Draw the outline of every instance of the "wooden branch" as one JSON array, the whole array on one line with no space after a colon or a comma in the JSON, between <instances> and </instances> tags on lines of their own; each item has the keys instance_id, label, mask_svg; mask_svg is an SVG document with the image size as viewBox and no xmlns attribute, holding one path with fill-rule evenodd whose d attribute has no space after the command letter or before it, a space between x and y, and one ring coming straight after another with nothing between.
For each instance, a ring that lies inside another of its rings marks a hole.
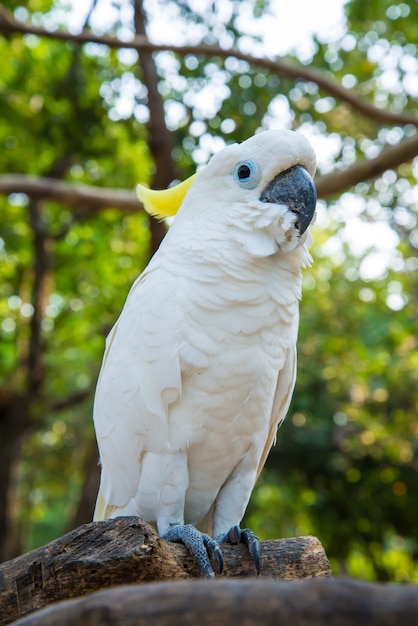
<instances>
[{"instance_id":1,"label":"wooden branch","mask_svg":"<svg viewBox=\"0 0 418 626\"><path fill-rule=\"evenodd\" d=\"M68 409L78 405L82 403L86 400L93 397L96 386L96 382L90 386L84 389L78 390L59 400L51 401L47 404L47 410L52 412L56 412Z\"/></svg>"},{"instance_id":2,"label":"wooden branch","mask_svg":"<svg viewBox=\"0 0 418 626\"><path fill-rule=\"evenodd\" d=\"M393 626L399 624L403 626L416 626L418 610L418 586L371 584L350 580L333 580L327 579L286 582L264 579L241 580L197 581L186 581L121 587L92 594L86 597L57 604L14 622L14 626L153 626L275 626Z\"/></svg>"},{"instance_id":3,"label":"wooden branch","mask_svg":"<svg viewBox=\"0 0 418 626\"><path fill-rule=\"evenodd\" d=\"M412 161L418 154L418 133L412 137L404 140L393 146L389 146L384 148L377 157L370 159L364 159L357 162L345 170L335 170L331 173L321 177L318 177L315 181L319 198L323 198L340 193L345 190L363 181L366 181L377 177L389 169L394 169L403 163Z\"/></svg>"},{"instance_id":4,"label":"wooden branch","mask_svg":"<svg viewBox=\"0 0 418 626\"><path fill-rule=\"evenodd\" d=\"M72 41L83 44L91 42L105 45L112 48L128 48L135 49L140 53L145 50L154 52L158 51L169 50L182 56L190 54L224 58L232 57L245 61L251 66L265 69L281 78L291 78L315 83L320 88L338 100L346 103L361 114L376 122L398 125L411 124L418 127L418 117L405 113L396 113L377 107L358 96L351 90L345 88L325 73L295 63L283 58L270 59L246 54L234 49L227 49L214 45L203 44L191 45L152 44L144 35L137 35L129 41L123 41L105 35L97 36L90 32L84 31L78 34L72 34L64 30L49 31L37 26L16 21L11 14L0 5L0 32L7 36L13 33L30 34L65 41Z\"/></svg>"},{"instance_id":5,"label":"wooden branch","mask_svg":"<svg viewBox=\"0 0 418 626\"><path fill-rule=\"evenodd\" d=\"M101 210L108 208L114 208L129 213L144 211L143 207L133 191L103 188L65 182L54 179L42 177L36 177L20 174L0 175L0 194L7 195L15 193L22 193L33 199L53 200L61 203L83 215L94 214ZM359 182L364 181L377 177L389 169L394 169L401 164L413 160L418 154L418 134L399 142L396 146L386 146L377 157L370 159L363 159L344 170L335 170L331 173L315 179L318 198L324 199L330 196L343 192Z\"/></svg>"},{"instance_id":6,"label":"wooden branch","mask_svg":"<svg viewBox=\"0 0 418 626\"><path fill-rule=\"evenodd\" d=\"M36 550L0 565L0 604L2 608L0 615L0 625L6 624L20 617L60 600L77 597L102 589L118 585L142 582L177 580L198 577L198 573L190 556L183 546L163 541L152 527L135 517L125 517L112 520L87 524ZM289 580L314 577L330 577L331 573L328 560L318 539L311 536L262 542L262 577ZM254 576L255 571L244 546L222 545L226 569L220 578Z\"/></svg>"},{"instance_id":7,"label":"wooden branch","mask_svg":"<svg viewBox=\"0 0 418 626\"><path fill-rule=\"evenodd\" d=\"M116 208L127 213L142 211L143 207L136 197L134 191L95 187L87 185L70 183L46 177L37 177L21 174L13 174L9 175L0 175L0 194L9 195L13 193L22 193L34 199L54 200L63 204L84 214L92 214L107 208Z\"/></svg>"}]
</instances>

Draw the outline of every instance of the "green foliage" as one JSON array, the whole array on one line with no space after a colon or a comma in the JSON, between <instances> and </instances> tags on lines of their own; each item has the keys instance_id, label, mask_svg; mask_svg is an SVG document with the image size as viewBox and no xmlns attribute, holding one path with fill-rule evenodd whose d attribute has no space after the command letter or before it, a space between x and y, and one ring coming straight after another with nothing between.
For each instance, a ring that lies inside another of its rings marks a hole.
<instances>
[{"instance_id":1,"label":"green foliage","mask_svg":"<svg viewBox=\"0 0 418 626\"><path fill-rule=\"evenodd\" d=\"M121 310L130 284L142 270L149 255L148 220L142 215L122 215L115 209L92 217L80 207L74 212L52 201L42 206L42 226L50 235L47 245L50 258L42 324L43 366L46 388L32 408L32 426L25 438L12 492L14 531L20 549L34 547L65 531L76 506L84 476L82 461L94 436L91 418L91 399L103 352L105 335ZM16 36L0 42L0 53L11 60L4 67L0 81L0 171L66 178L70 181L112 187L133 188L138 180L149 180L151 166L144 128L135 119L121 120L116 124L110 122L101 92L107 82L120 79L123 71L114 55L107 55L106 63L100 64L87 52L75 46L36 38ZM1 197L0 254L0 385L4 391L23 393L27 385L27 357L33 308L31 303L34 277L34 238L29 222L29 201L25 195L15 194L7 198ZM86 391L87 401L63 411L53 408ZM35 10L49 10L38 5Z\"/></svg>"},{"instance_id":2,"label":"green foliage","mask_svg":"<svg viewBox=\"0 0 418 626\"><path fill-rule=\"evenodd\" d=\"M417 445L418 330L416 208L416 167L405 163L398 172L388 171L377 181L363 183L325 208L314 232L313 267L305 271L299 343L299 373L294 401L250 504L246 520L263 538L300 534L316 534L324 544L335 572L371 579L418 581L415 494L418 488ZM22 550L38 546L65 531L77 505L93 440L91 417L92 393L102 357L105 336L121 310L129 287L146 263L149 252L149 223L143 215L123 215L115 209L92 215L82 207L70 209L53 202L42 203L42 226L48 233L49 270L46 282L42 336L45 385L31 410L32 427L26 432L10 495L16 543ZM0 80L0 172L25 173L102 186L132 189L137 181L149 181L154 167L147 143L147 98L136 54L128 55L91 44L82 47L32 36L0 38L0 53L4 59ZM167 122L175 137L174 159L186 176L224 143L243 140L263 126L301 126L309 135L334 143L332 162L321 162L320 174L374 155L377 148L412 134L410 126L384 127L376 120L365 119L309 82L287 80L234 59L160 52L156 55ZM302 60L377 105L396 111L415 111L418 93L411 79L417 50L416 27L418 4L412 0L402 3L350 0L346 3L347 29L340 41L314 40L312 58ZM25 390L34 282L34 233L29 221L30 201L22 193L0 199L0 398ZM212 11L193 12L188 2L167 3L190 31L197 27L202 41L226 46L259 45L257 38L242 35L237 17L244 3L211 2ZM355 221L361 230L371 224L388 223L397 237L389 260L375 257L382 267L371 279L365 270L377 250L356 251L344 229ZM35 0L23 4L14 0L7 4L21 20L60 23L59 2ZM250 3L255 21L268 10L268 1ZM121 14L109 32L129 27ZM79 393L85 401L71 403Z\"/></svg>"}]
</instances>

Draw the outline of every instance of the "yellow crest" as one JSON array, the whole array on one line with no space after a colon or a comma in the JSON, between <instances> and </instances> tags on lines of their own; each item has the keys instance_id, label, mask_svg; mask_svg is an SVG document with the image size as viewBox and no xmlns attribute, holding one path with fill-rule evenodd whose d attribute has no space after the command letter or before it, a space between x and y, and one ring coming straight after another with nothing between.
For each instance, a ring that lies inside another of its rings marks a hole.
<instances>
[{"instance_id":1,"label":"yellow crest","mask_svg":"<svg viewBox=\"0 0 418 626\"><path fill-rule=\"evenodd\" d=\"M137 185L136 190L137 196L143 204L146 211L151 215L157 218L162 219L176 215L192 183L198 174L197 172L179 184L164 190L154 190L140 184Z\"/></svg>"}]
</instances>

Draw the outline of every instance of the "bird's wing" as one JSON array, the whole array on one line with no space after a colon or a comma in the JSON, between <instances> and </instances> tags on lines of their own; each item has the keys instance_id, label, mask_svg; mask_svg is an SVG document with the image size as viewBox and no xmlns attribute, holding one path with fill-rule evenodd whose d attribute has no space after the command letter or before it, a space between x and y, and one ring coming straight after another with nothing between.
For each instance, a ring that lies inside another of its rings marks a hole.
<instances>
[{"instance_id":1,"label":"bird's wing","mask_svg":"<svg viewBox=\"0 0 418 626\"><path fill-rule=\"evenodd\" d=\"M289 353L284 366L278 375L276 389L272 409L269 433L259 463L257 471L257 479L262 469L269 452L275 440L278 426L282 423L287 413L291 400L296 379L296 347L289 348Z\"/></svg>"},{"instance_id":2,"label":"bird's wing","mask_svg":"<svg viewBox=\"0 0 418 626\"><path fill-rule=\"evenodd\" d=\"M168 405L181 395L181 371L177 344L178 314L175 307L168 311L168 303L176 301L173 292L176 288L171 275L155 263L134 283L120 317L109 335L97 386L94 407L94 420L102 465L101 493L97 505L97 511L109 512L109 506L124 507L135 493L139 482L141 456L145 451L162 449L168 443Z\"/></svg>"},{"instance_id":3,"label":"bird's wing","mask_svg":"<svg viewBox=\"0 0 418 626\"><path fill-rule=\"evenodd\" d=\"M277 381L273 402L270 421L270 427L263 451L257 469L257 479L262 469L269 452L275 440L278 426L281 424L285 417L289 407L296 379L296 348L293 346L288 348L288 354L283 368L279 371ZM212 535L213 531L214 518L216 507L215 501L207 514L199 524L199 530Z\"/></svg>"}]
</instances>

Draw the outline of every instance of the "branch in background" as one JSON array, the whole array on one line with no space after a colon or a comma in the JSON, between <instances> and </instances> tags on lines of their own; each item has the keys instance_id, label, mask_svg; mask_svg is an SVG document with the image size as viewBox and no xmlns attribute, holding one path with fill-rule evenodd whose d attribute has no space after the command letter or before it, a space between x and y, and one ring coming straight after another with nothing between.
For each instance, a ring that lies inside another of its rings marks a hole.
<instances>
[{"instance_id":1,"label":"branch in background","mask_svg":"<svg viewBox=\"0 0 418 626\"><path fill-rule=\"evenodd\" d=\"M151 50L145 49L140 58L140 64L143 76L143 83L147 89L148 97L149 121L147 125L149 133L149 147L155 163L156 168L151 187L156 188L166 188L178 175L172 157L172 152L175 146L172 133L168 129L166 123L163 100L158 87L160 80ZM134 0L134 18L135 30L138 35L147 41L143 4L142 0Z\"/></svg>"},{"instance_id":2,"label":"branch in background","mask_svg":"<svg viewBox=\"0 0 418 626\"><path fill-rule=\"evenodd\" d=\"M28 343L27 366L27 387L29 401L38 394L42 388L45 376L43 358L45 347L43 343L42 323L48 298L49 278L51 266L50 239L47 226L44 220L41 198L31 197L27 206L29 221L33 235L33 262L32 266L33 278L31 292L31 301L33 312L30 318L30 333ZM65 177L64 176L69 167L71 160L68 154L64 154L56 159L47 172L47 176L52 179Z\"/></svg>"},{"instance_id":3,"label":"branch in background","mask_svg":"<svg viewBox=\"0 0 418 626\"><path fill-rule=\"evenodd\" d=\"M42 216L42 208L40 201L32 198L28 204L29 219L33 234L33 280L31 298L31 303L33 310L30 320L30 331L27 360L27 386L29 398L35 396L40 390L44 381L43 355L44 351L42 339L42 324L47 296L47 285L50 268L50 258L47 233Z\"/></svg>"},{"instance_id":4,"label":"branch in background","mask_svg":"<svg viewBox=\"0 0 418 626\"><path fill-rule=\"evenodd\" d=\"M336 171L316 179L318 197L323 198L340 193L361 182L372 179L377 177L389 169L394 169L403 163L412 161L418 154L418 134L400 142L396 145L384 148L378 156L372 159L364 159L355 163L353 166L341 171Z\"/></svg>"},{"instance_id":5,"label":"branch in background","mask_svg":"<svg viewBox=\"0 0 418 626\"><path fill-rule=\"evenodd\" d=\"M96 385L94 384L87 388L82 390L77 391L71 394L64 399L55 401L50 403L47 407L48 412L60 411L72 408L82 403L93 396L94 390Z\"/></svg>"},{"instance_id":6,"label":"branch in background","mask_svg":"<svg viewBox=\"0 0 418 626\"><path fill-rule=\"evenodd\" d=\"M140 65L142 72L143 84L147 87L148 99L149 120L147 125L149 136L148 143L155 165L155 172L151 185L155 189L165 188L178 176L173 160L174 140L173 135L168 129L166 123L163 100L158 87L160 81L152 51L144 50L139 58ZM134 0L134 22L136 35L147 40L146 29L146 23L142 0ZM164 222L150 219L151 241L151 255L155 253L166 233L166 227Z\"/></svg>"},{"instance_id":7,"label":"branch in background","mask_svg":"<svg viewBox=\"0 0 418 626\"><path fill-rule=\"evenodd\" d=\"M5 195L16 193L22 193L33 199L53 200L61 203L71 209L76 210L78 214L86 215L94 214L103 209L113 208L130 213L137 212L143 210L142 206L133 191L95 187L82 184L67 183L59 180L42 177L37 177L21 174L14 174L10 175L0 175L0 194Z\"/></svg>"},{"instance_id":8,"label":"branch in background","mask_svg":"<svg viewBox=\"0 0 418 626\"><path fill-rule=\"evenodd\" d=\"M82 30L84 30L88 25L92 15L96 8L97 2L99 0L92 0L92 2L89 10L86 16L85 15L84 23L82 27Z\"/></svg>"},{"instance_id":9,"label":"branch in background","mask_svg":"<svg viewBox=\"0 0 418 626\"><path fill-rule=\"evenodd\" d=\"M53 179L15 174L13 175L0 175L0 195L9 195L15 193L22 193L33 199L53 200L59 202L83 216L93 215L103 209L114 208L129 213L133 213L143 211L143 206L137 199L133 191L102 188L78 184L68 183ZM418 156L418 134L402 141L397 145L384 148L378 156L372 159L363 159L345 170L337 171L315 179L318 197L324 199L347 190L358 183L377 177L389 169L394 169Z\"/></svg>"},{"instance_id":10,"label":"branch in background","mask_svg":"<svg viewBox=\"0 0 418 626\"><path fill-rule=\"evenodd\" d=\"M324 72L313 70L282 58L273 60L246 54L234 49L226 49L213 45L202 44L177 46L166 44L152 44L145 35L138 34L129 42L122 41L108 36L99 36L84 31L76 35L61 30L49 31L31 24L25 24L18 22L0 4L0 32L7 36L13 33L30 34L66 41L73 41L81 44L92 43L102 44L112 48L129 48L137 50L139 53L169 50L183 56L190 54L196 55L215 56L223 58L234 57L244 61L252 66L267 70L279 77L297 79L315 83L320 88L340 101L349 105L358 112L376 122L401 125L410 124L418 127L418 117L408 114L396 113L376 107L372 104L358 96L352 91L343 87L332 79Z\"/></svg>"}]
</instances>

